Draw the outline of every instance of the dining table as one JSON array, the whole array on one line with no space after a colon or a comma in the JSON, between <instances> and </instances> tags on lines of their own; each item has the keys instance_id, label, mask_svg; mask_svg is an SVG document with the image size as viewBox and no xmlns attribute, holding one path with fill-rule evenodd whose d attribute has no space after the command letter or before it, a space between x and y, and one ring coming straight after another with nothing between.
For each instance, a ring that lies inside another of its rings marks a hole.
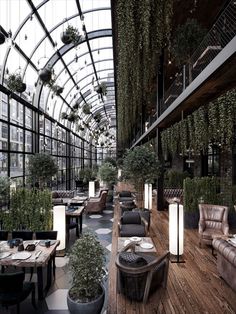
<instances>
[{"instance_id":1,"label":"dining table","mask_svg":"<svg viewBox=\"0 0 236 314\"><path fill-rule=\"evenodd\" d=\"M59 240L50 240L50 246L48 247L45 246L45 240L31 240L29 241L23 241L24 248L26 248L28 244L35 244L35 250L31 251L18 251L18 247L14 246L13 248L10 248L8 241L0 241L0 265L5 268L6 267L13 266L19 268L32 268L36 269L37 275L37 279L38 299L41 300L45 297L46 293L50 287L52 278L51 277L52 261L55 255L56 249L60 242ZM43 269L47 267L47 280L46 287L43 281Z\"/></svg>"}]
</instances>

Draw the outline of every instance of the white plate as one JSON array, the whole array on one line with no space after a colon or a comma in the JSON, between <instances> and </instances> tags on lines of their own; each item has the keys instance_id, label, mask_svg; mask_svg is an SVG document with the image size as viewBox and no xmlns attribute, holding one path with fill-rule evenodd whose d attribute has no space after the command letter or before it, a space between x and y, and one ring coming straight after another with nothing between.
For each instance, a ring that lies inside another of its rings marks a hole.
<instances>
[{"instance_id":1,"label":"white plate","mask_svg":"<svg viewBox=\"0 0 236 314\"><path fill-rule=\"evenodd\" d=\"M0 259L2 259L7 257L12 254L9 252L1 252L0 255Z\"/></svg>"},{"instance_id":2,"label":"white plate","mask_svg":"<svg viewBox=\"0 0 236 314\"><path fill-rule=\"evenodd\" d=\"M153 248L153 244L149 243L148 243L144 242L146 243L141 243L140 246L141 248L146 249L152 249Z\"/></svg>"},{"instance_id":3,"label":"white plate","mask_svg":"<svg viewBox=\"0 0 236 314\"><path fill-rule=\"evenodd\" d=\"M130 244L131 240L125 240L124 242L124 246L128 246L126 245Z\"/></svg>"},{"instance_id":4,"label":"white plate","mask_svg":"<svg viewBox=\"0 0 236 314\"><path fill-rule=\"evenodd\" d=\"M139 237L133 236L135 237L131 237L130 240L130 241L135 242L140 242L142 239Z\"/></svg>"},{"instance_id":5,"label":"white plate","mask_svg":"<svg viewBox=\"0 0 236 314\"><path fill-rule=\"evenodd\" d=\"M12 255L12 259L22 259L20 260L29 259L27 258L31 257L31 253L27 252L18 252Z\"/></svg>"},{"instance_id":6,"label":"white plate","mask_svg":"<svg viewBox=\"0 0 236 314\"><path fill-rule=\"evenodd\" d=\"M236 238L231 238L228 240L234 244L236 244Z\"/></svg>"}]
</instances>

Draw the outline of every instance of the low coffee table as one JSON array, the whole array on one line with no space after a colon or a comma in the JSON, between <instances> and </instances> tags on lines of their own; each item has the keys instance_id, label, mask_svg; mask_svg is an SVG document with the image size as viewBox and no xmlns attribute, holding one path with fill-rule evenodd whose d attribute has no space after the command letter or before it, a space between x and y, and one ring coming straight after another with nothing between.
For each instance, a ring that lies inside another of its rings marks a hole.
<instances>
[{"instance_id":1,"label":"low coffee table","mask_svg":"<svg viewBox=\"0 0 236 314\"><path fill-rule=\"evenodd\" d=\"M141 237L141 241L136 243L135 251L138 252L154 254L156 254L156 249L154 244L151 238L149 237ZM119 252L123 249L125 245L124 244L126 240L130 240L130 237L118 237L118 252ZM142 243L143 244L146 243L153 245L153 247L149 249L146 249L142 247Z\"/></svg>"}]
</instances>

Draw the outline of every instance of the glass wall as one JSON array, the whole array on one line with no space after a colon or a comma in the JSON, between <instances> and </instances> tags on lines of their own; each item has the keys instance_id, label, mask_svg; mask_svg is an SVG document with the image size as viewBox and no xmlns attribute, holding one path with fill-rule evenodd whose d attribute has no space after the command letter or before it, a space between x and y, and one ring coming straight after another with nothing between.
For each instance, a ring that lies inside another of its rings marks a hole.
<instances>
[{"instance_id":1,"label":"glass wall","mask_svg":"<svg viewBox=\"0 0 236 314\"><path fill-rule=\"evenodd\" d=\"M87 165L91 166L92 164L96 163L97 157L95 148L89 143L52 119L46 116L36 108L25 101L20 101L10 97L2 92L0 92L0 176L9 176L19 186L28 185L28 174L27 167L29 156L35 153L40 152L51 154L55 159L59 168L57 175L52 180L51 185L52 189L73 189L75 185L74 180L78 175L79 169Z\"/></svg>"}]
</instances>

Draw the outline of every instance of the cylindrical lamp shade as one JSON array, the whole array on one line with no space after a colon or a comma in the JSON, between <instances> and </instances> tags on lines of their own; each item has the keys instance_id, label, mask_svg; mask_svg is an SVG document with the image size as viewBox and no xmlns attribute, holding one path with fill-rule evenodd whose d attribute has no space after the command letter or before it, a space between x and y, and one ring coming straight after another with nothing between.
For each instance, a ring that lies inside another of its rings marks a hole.
<instances>
[{"instance_id":1,"label":"cylindrical lamp shade","mask_svg":"<svg viewBox=\"0 0 236 314\"><path fill-rule=\"evenodd\" d=\"M145 183L144 188L144 207L148 209L152 209L152 184Z\"/></svg>"},{"instance_id":2,"label":"cylindrical lamp shade","mask_svg":"<svg viewBox=\"0 0 236 314\"><path fill-rule=\"evenodd\" d=\"M65 206L54 206L53 209L53 230L57 231L57 239L60 240L60 244L57 248L58 251L63 250L65 249L66 239L66 227L65 210Z\"/></svg>"},{"instance_id":3,"label":"cylindrical lamp shade","mask_svg":"<svg viewBox=\"0 0 236 314\"><path fill-rule=\"evenodd\" d=\"M183 209L183 205L177 204L170 204L169 207L169 250L171 254L176 255L181 255L183 254L184 234ZM178 219L178 208L179 210L179 222ZM179 253L178 250L178 245L179 247Z\"/></svg>"},{"instance_id":4,"label":"cylindrical lamp shade","mask_svg":"<svg viewBox=\"0 0 236 314\"><path fill-rule=\"evenodd\" d=\"M144 188L144 207L146 208L150 208L148 207L149 205L149 184L145 183Z\"/></svg>"},{"instance_id":5,"label":"cylindrical lamp shade","mask_svg":"<svg viewBox=\"0 0 236 314\"><path fill-rule=\"evenodd\" d=\"M95 195L95 181L89 181L89 197L94 197Z\"/></svg>"},{"instance_id":6,"label":"cylindrical lamp shade","mask_svg":"<svg viewBox=\"0 0 236 314\"><path fill-rule=\"evenodd\" d=\"M148 207L151 211L152 207L152 184L149 184L149 207Z\"/></svg>"}]
</instances>

